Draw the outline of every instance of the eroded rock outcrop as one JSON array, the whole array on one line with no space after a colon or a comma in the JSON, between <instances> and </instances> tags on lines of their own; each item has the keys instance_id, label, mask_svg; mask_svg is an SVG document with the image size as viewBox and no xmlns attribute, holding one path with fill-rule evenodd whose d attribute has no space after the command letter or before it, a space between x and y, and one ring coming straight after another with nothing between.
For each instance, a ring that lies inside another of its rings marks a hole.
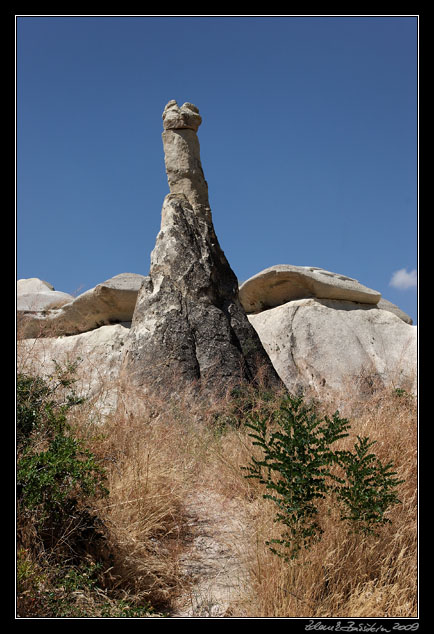
<instances>
[{"instance_id":1,"label":"eroded rock outcrop","mask_svg":"<svg viewBox=\"0 0 434 634\"><path fill-rule=\"evenodd\" d=\"M281 305L294 300L310 298L343 300L375 306L380 309L392 312L409 325L413 323L411 317L391 302L381 297L380 293L363 285L353 278L317 267L286 265L275 265L264 270L253 276L241 285L239 293L241 303L247 314L255 314Z\"/></svg>"},{"instance_id":2,"label":"eroded rock outcrop","mask_svg":"<svg viewBox=\"0 0 434 634\"><path fill-rule=\"evenodd\" d=\"M198 109L190 103L179 108L174 100L167 104L163 114L165 163L170 190L163 203L161 226L151 258L150 274L139 293L121 373L123 384L131 383L144 389L183 385L195 383L215 394L220 393L243 380L255 381L259 372L266 382L276 385L280 382L255 330L249 322L239 301L237 280L220 246L213 226L208 197L208 190L201 165L199 143L196 132L201 120Z\"/></svg>"},{"instance_id":3,"label":"eroded rock outcrop","mask_svg":"<svg viewBox=\"0 0 434 634\"><path fill-rule=\"evenodd\" d=\"M400 318L401 320L410 325L412 325L413 321L411 317L396 305L382 297L377 304L377 308L391 312Z\"/></svg>"},{"instance_id":4,"label":"eroded rock outcrop","mask_svg":"<svg viewBox=\"0 0 434 634\"><path fill-rule=\"evenodd\" d=\"M25 278L17 281L17 311L22 312L39 312L56 309L74 300L73 296L69 294L60 291L56 291L52 285L38 278Z\"/></svg>"},{"instance_id":5,"label":"eroded rock outcrop","mask_svg":"<svg viewBox=\"0 0 434 634\"><path fill-rule=\"evenodd\" d=\"M75 298L57 291L49 284L35 278L17 281L18 336L29 340L20 342L22 356L32 359L43 374L53 371L53 359L69 361L82 357L78 375L85 391L106 410L128 400L127 386L144 391L157 388L174 391L187 385L198 385L217 395L244 381L262 380L272 386L286 386L291 392L330 391L344 393L349 382L353 388L363 377L381 384L416 392L417 352L417 330L410 317L375 291L346 276L315 267L279 265L268 268L249 279L240 287L216 237L208 197L208 188L201 165L199 140L196 134L202 120L196 105L187 103L180 107L172 100L163 111L163 141L166 169L170 191L163 203L160 229L151 258L150 275L120 274ZM117 393L117 382L120 375L122 390Z\"/></svg>"},{"instance_id":6,"label":"eroded rock outcrop","mask_svg":"<svg viewBox=\"0 0 434 634\"><path fill-rule=\"evenodd\" d=\"M257 313L267 309L276 307L293 300L308 298L331 299L344 300L369 304L377 304L381 298L380 293L361 284L356 280L347 276L331 272L317 267L286 265L275 265L260 272L243 283L240 287L240 300L247 313Z\"/></svg>"},{"instance_id":7,"label":"eroded rock outcrop","mask_svg":"<svg viewBox=\"0 0 434 634\"><path fill-rule=\"evenodd\" d=\"M212 223L210 212L208 194L208 186L203 173L200 156L200 146L198 137L196 133L202 120L197 107L189 103L185 103L180 109L174 99L166 105L162 116L164 130L162 134L166 171L171 194L184 194L196 210L200 206L201 213L207 216L208 222Z\"/></svg>"},{"instance_id":8,"label":"eroded rock outcrop","mask_svg":"<svg viewBox=\"0 0 434 634\"><path fill-rule=\"evenodd\" d=\"M49 376L55 374L57 363L62 369L69 365L76 365L74 389L78 395L85 397L88 405L92 406L94 415L105 415L115 410L117 404L118 390L118 379L124 347L129 331L130 323L126 322L113 325L102 326L88 332L65 337L47 337L35 339L27 339L19 341L17 351L19 372Z\"/></svg>"},{"instance_id":9,"label":"eroded rock outcrop","mask_svg":"<svg viewBox=\"0 0 434 634\"><path fill-rule=\"evenodd\" d=\"M240 285L240 300L283 382L290 392L343 393L350 388L362 392L368 383L405 389L412 392L417 392L417 329L413 327L411 318L396 306L381 297L380 293L361 284L355 279L316 267L285 265L275 265L264 270Z\"/></svg>"},{"instance_id":10,"label":"eroded rock outcrop","mask_svg":"<svg viewBox=\"0 0 434 634\"><path fill-rule=\"evenodd\" d=\"M39 309L34 311L22 306L20 296L20 288L17 295L18 311L18 333L20 338L48 337L77 334L89 331L103 325L121 322L131 322L139 289L146 277L142 275L129 273L121 273L74 298L64 293L66 302L57 309ZM48 295L56 293L50 290L47 285L47 292L42 285L40 291L34 293L34 302L37 306ZM59 302L61 297L52 298ZM38 300L39 295L42 299Z\"/></svg>"},{"instance_id":11,"label":"eroded rock outcrop","mask_svg":"<svg viewBox=\"0 0 434 634\"><path fill-rule=\"evenodd\" d=\"M417 386L417 327L408 324L390 310L383 310L375 305L363 304L342 300L310 298L290 301L271 309L249 316L249 320L255 328L280 377L291 392L308 392L312 390L319 395L324 392L343 395L355 390L361 393L369 386L387 386L391 388L401 388L416 394Z\"/></svg>"}]
</instances>

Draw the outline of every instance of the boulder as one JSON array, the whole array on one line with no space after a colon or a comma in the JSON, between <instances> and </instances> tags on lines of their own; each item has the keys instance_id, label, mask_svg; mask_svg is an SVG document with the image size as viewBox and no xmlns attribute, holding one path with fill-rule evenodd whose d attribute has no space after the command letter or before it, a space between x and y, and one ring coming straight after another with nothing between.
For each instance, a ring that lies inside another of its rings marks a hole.
<instances>
[{"instance_id":1,"label":"boulder","mask_svg":"<svg viewBox=\"0 0 434 634\"><path fill-rule=\"evenodd\" d=\"M284 304L289 301L306 298L331 299L344 300L369 304L377 304L381 297L380 293L361 284L355 279L316 267L287 265L275 265L260 272L241 284L239 291L239 298L247 314L256 313Z\"/></svg>"},{"instance_id":2,"label":"boulder","mask_svg":"<svg viewBox=\"0 0 434 634\"><path fill-rule=\"evenodd\" d=\"M37 278L28 278L26 279L21 279L17 281L17 302L16 306L18 311L38 312L58 308L74 300L73 296L69 294L54 290L54 287L50 284Z\"/></svg>"},{"instance_id":3,"label":"boulder","mask_svg":"<svg viewBox=\"0 0 434 634\"><path fill-rule=\"evenodd\" d=\"M67 364L78 362L74 377L78 380L74 387L78 395L85 397L89 404L93 406L93 413L107 414L115 410L117 404L118 378L124 347L131 323L126 323L104 326L88 332L67 337L50 337L18 341L18 368L19 372L33 373L44 376L50 376L55 372L56 362L63 367Z\"/></svg>"},{"instance_id":4,"label":"boulder","mask_svg":"<svg viewBox=\"0 0 434 634\"><path fill-rule=\"evenodd\" d=\"M40 313L46 311L58 309L74 300L73 296L59 291L47 291L49 292L28 293L17 295L17 311L22 312L31 312Z\"/></svg>"},{"instance_id":5,"label":"boulder","mask_svg":"<svg viewBox=\"0 0 434 634\"><path fill-rule=\"evenodd\" d=\"M51 291L55 290L53 286L49 283L38 278L25 278L17 281L17 295L27 294L30 293L47 292L47 290Z\"/></svg>"},{"instance_id":6,"label":"boulder","mask_svg":"<svg viewBox=\"0 0 434 634\"><path fill-rule=\"evenodd\" d=\"M397 306L391 302L383 298L381 298L376 307L383 310L389 311L395 314L407 324L412 325L413 321L411 317L403 311Z\"/></svg>"},{"instance_id":7,"label":"boulder","mask_svg":"<svg viewBox=\"0 0 434 634\"><path fill-rule=\"evenodd\" d=\"M290 392L294 393L313 390L317 392L326 391L338 394L360 383L360 390L364 379L383 385L405 389L411 392L416 392L417 354L417 328L406 323L392 312L378 308L374 305L363 304L342 300L311 298L291 301L260 313L249 315L249 320L257 332L280 377Z\"/></svg>"},{"instance_id":8,"label":"boulder","mask_svg":"<svg viewBox=\"0 0 434 634\"><path fill-rule=\"evenodd\" d=\"M220 394L240 382L257 380L259 372L266 383L276 385L281 384L255 330L250 324L238 298L238 285L237 280L220 246L213 226L207 188L200 160L199 145L194 126L186 127L184 113L189 110L186 116L188 123L193 112L195 125L201 123L197 108L188 103L178 109L176 102L172 101L165 107L163 141L166 168L170 190L163 203L161 225L151 257L150 276L140 288L120 377L125 385L132 383L145 391L152 389L175 389L195 385L212 395Z\"/></svg>"},{"instance_id":9,"label":"boulder","mask_svg":"<svg viewBox=\"0 0 434 634\"><path fill-rule=\"evenodd\" d=\"M80 295L59 309L41 313L29 314L23 313L19 320L19 331L22 338L29 338L41 336L51 336L70 335L92 330L100 326L113 323L131 321L139 289L146 277L142 275L129 273L123 273L113 277Z\"/></svg>"},{"instance_id":10,"label":"boulder","mask_svg":"<svg viewBox=\"0 0 434 634\"><path fill-rule=\"evenodd\" d=\"M170 100L164 109L162 116L164 130L170 130L191 129L196 133L202 121L198 108L193 104L186 102L180 108L175 100Z\"/></svg>"}]
</instances>

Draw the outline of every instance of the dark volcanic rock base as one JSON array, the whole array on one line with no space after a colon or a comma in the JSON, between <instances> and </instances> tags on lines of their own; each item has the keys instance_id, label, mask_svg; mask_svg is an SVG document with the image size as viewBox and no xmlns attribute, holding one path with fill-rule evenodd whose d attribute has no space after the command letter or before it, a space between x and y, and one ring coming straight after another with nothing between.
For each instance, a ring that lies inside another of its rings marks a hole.
<instances>
[{"instance_id":1,"label":"dark volcanic rock base","mask_svg":"<svg viewBox=\"0 0 434 634\"><path fill-rule=\"evenodd\" d=\"M208 209L193 208L184 194L169 194L163 203L162 224L151 259L151 273L139 293L121 375L136 386L151 389L195 383L215 394L220 394L234 385L258 380L258 372L267 385L280 385L280 381L254 329L249 322L239 301L237 280L220 247L211 222Z\"/></svg>"}]
</instances>

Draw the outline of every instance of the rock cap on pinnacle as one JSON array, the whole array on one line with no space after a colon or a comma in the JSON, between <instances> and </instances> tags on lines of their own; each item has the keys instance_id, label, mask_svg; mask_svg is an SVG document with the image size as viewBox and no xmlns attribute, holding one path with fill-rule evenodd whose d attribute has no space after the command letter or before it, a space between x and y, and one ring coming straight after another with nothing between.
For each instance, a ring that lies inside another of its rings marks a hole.
<instances>
[{"instance_id":1,"label":"rock cap on pinnacle","mask_svg":"<svg viewBox=\"0 0 434 634\"><path fill-rule=\"evenodd\" d=\"M166 105L162 115L163 121L163 126L164 130L175 129L191 129L196 132L201 124L202 119L199 113L199 109L193 104L188 102L179 107L176 100L171 100Z\"/></svg>"}]
</instances>

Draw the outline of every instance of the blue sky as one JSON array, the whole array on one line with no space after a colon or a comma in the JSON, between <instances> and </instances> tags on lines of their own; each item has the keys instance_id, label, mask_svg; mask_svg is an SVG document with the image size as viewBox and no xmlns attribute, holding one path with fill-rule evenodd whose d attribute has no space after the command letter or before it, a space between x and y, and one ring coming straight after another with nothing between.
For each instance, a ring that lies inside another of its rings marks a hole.
<instances>
[{"instance_id":1,"label":"blue sky","mask_svg":"<svg viewBox=\"0 0 434 634\"><path fill-rule=\"evenodd\" d=\"M418 47L417 17L166 16L22 17L16 19L17 274L17 278L38 277L52 283L57 290L78 294L121 272L147 273L160 222L161 205L168 189L161 138L163 108L170 99L193 102L204 120L198 132L215 228L222 247L240 282L274 264L312 265L353 277L401 307L417 323L417 253L418 189L417 185Z\"/></svg>"}]
</instances>

